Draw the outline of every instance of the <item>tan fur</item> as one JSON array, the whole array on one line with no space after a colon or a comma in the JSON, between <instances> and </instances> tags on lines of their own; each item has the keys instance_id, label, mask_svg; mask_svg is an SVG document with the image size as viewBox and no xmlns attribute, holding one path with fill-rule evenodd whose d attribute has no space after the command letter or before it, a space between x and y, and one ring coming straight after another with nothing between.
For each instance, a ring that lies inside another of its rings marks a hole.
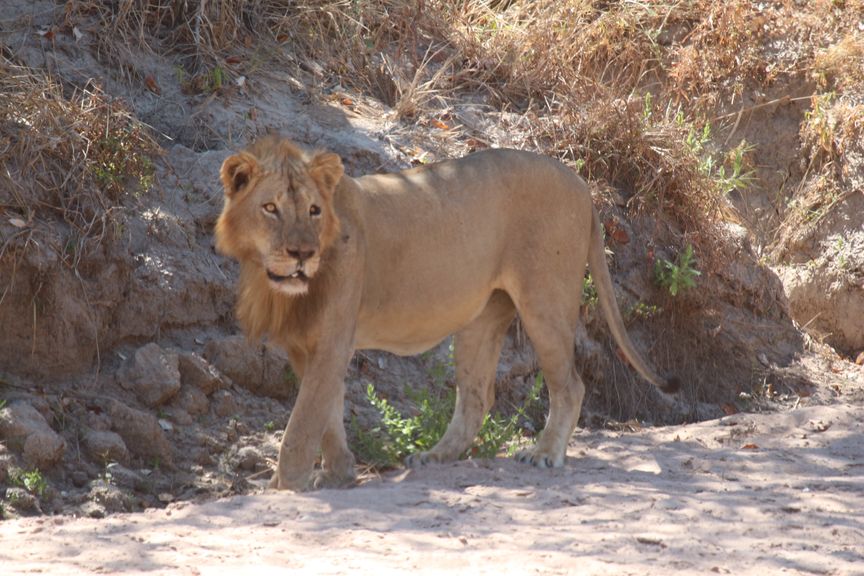
<instances>
[{"instance_id":1,"label":"tan fur","mask_svg":"<svg viewBox=\"0 0 864 576\"><path fill-rule=\"evenodd\" d=\"M454 333L458 403L444 437L429 451L408 457L408 466L456 459L468 449L494 399L494 380L498 358L508 326L518 313L534 347L549 388L550 410L547 426L534 446L517 457L540 467L561 466L581 409L585 389L574 367L573 348L586 262L590 265L602 307L613 334L630 362L646 379L665 391L674 391L675 382L663 383L638 356L621 321L606 263L600 225L585 183L562 164L542 156L518 151L490 150L459 159L387 175L372 175L355 179L344 176L340 159L329 152L308 155L287 141L270 136L225 160L220 174L225 190L225 205L216 227L217 249L242 263L237 311L242 326L253 339L265 336L286 348L302 386L283 437L277 469L270 486L284 489L303 489L323 483L343 483L353 478L354 459L346 444L343 420L344 374L355 349L374 348L401 354L419 354ZM311 474L319 447L325 457L321 472Z\"/></svg>"}]
</instances>

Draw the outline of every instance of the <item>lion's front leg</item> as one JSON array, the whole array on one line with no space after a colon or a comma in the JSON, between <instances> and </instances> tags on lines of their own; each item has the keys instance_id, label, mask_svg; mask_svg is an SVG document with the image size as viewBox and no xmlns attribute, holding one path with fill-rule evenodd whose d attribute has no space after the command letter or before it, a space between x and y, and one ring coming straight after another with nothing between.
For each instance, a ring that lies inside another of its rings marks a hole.
<instances>
[{"instance_id":1,"label":"lion's front leg","mask_svg":"<svg viewBox=\"0 0 864 576\"><path fill-rule=\"evenodd\" d=\"M334 478L339 477L344 483L349 475L353 479L353 456L348 449L343 422L344 402L344 376L351 350L329 356L317 366L314 358L307 366L297 399L282 439L279 454L277 468L269 484L271 488L300 491L324 485L331 485ZM313 474L314 464L320 447L324 454L324 468L321 474ZM344 355L344 361L334 360Z\"/></svg>"},{"instance_id":2,"label":"lion's front leg","mask_svg":"<svg viewBox=\"0 0 864 576\"><path fill-rule=\"evenodd\" d=\"M322 453L323 457L322 468L314 477L313 482L315 488L338 487L352 486L356 478L355 465L355 459L347 444L347 439L344 424L344 381L338 402L334 402L331 411L329 421L322 440Z\"/></svg>"}]
</instances>

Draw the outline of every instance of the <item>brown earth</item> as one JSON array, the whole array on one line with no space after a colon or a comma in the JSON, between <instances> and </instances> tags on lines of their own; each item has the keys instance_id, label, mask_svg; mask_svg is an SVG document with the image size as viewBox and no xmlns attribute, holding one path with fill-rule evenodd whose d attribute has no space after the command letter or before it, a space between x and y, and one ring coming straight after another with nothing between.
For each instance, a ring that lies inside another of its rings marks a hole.
<instances>
[{"instance_id":1,"label":"brown earth","mask_svg":"<svg viewBox=\"0 0 864 576\"><path fill-rule=\"evenodd\" d=\"M99 520L55 516L0 522L0 558L4 574L227 574L240 572L341 574L355 572L440 574L445 571L476 574L660 574L679 573L761 574L768 573L851 575L864 573L864 524L859 513L864 503L863 395L859 370L829 405L814 405L776 414L741 414L696 424L627 431L581 431L573 438L564 469L537 470L511 460L465 461L367 479L358 488L301 494L269 492L197 504L184 502L139 514L122 514Z\"/></svg>"}]
</instances>

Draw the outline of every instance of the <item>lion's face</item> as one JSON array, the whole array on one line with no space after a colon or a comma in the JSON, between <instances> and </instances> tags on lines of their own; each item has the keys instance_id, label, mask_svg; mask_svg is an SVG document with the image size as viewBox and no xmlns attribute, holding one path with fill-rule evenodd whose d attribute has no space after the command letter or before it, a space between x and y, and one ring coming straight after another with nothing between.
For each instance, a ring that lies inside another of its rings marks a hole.
<instances>
[{"instance_id":1,"label":"lion's face","mask_svg":"<svg viewBox=\"0 0 864 576\"><path fill-rule=\"evenodd\" d=\"M308 159L296 148L274 139L265 138L248 150L227 158L221 168L220 175L225 191L225 205L216 226L217 247L219 251L242 262L250 262L264 268L271 288L289 296L303 295L308 291L310 282L320 270L322 256L339 234L339 223L332 204L335 187L342 175L341 160L334 154L318 154Z\"/></svg>"}]
</instances>

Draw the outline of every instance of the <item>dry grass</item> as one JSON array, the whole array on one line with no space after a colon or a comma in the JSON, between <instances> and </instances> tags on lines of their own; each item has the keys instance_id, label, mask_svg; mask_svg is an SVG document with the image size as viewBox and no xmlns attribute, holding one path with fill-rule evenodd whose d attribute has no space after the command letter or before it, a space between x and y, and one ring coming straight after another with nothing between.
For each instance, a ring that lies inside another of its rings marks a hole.
<instances>
[{"instance_id":1,"label":"dry grass","mask_svg":"<svg viewBox=\"0 0 864 576\"><path fill-rule=\"evenodd\" d=\"M25 244L43 224L64 223L65 234L54 247L63 262L75 268L84 253L96 246L109 234L126 191L148 186L153 176L153 167L150 157L158 149L140 123L134 120L123 105L112 101L93 85L66 95L62 87L47 76L3 58L0 62L0 162L3 167L0 178L0 259L11 248Z\"/></svg>"}]
</instances>

